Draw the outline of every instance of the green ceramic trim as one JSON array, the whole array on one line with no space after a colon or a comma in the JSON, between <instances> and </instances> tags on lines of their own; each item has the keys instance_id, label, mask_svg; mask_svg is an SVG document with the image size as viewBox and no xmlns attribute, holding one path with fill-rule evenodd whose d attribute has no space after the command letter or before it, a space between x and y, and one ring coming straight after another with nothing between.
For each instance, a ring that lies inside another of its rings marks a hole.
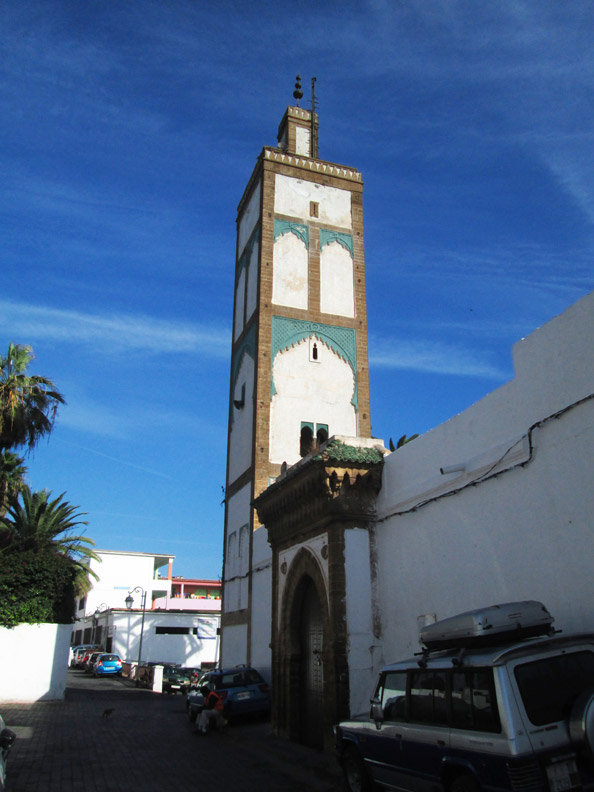
<instances>
[{"instance_id":1,"label":"green ceramic trim","mask_svg":"<svg viewBox=\"0 0 594 792\"><path fill-rule=\"evenodd\" d=\"M321 252L325 245L335 242L337 242L343 246L350 254L353 259L354 255L353 239L352 235L321 228L320 231L320 250Z\"/></svg>"},{"instance_id":2,"label":"green ceramic trim","mask_svg":"<svg viewBox=\"0 0 594 792\"><path fill-rule=\"evenodd\" d=\"M277 354L309 338L316 338L327 345L352 367L354 379L354 389L351 401L354 407L358 410L358 389L356 343L356 331L352 328L328 325L315 322L293 319L285 317L273 316L271 331L271 398L276 394L276 390L273 377L273 365Z\"/></svg>"},{"instance_id":3,"label":"green ceramic trim","mask_svg":"<svg viewBox=\"0 0 594 792\"><path fill-rule=\"evenodd\" d=\"M296 235L305 245L308 250L309 248L309 230L308 226L301 224L283 220L275 219L274 222L274 241L276 241L278 237L290 232Z\"/></svg>"},{"instance_id":4,"label":"green ceramic trim","mask_svg":"<svg viewBox=\"0 0 594 792\"><path fill-rule=\"evenodd\" d=\"M372 464L377 464L383 460L383 455L381 451L375 448L364 448L348 446L339 440L334 440L328 445L320 453L313 457L314 460L335 461L347 463Z\"/></svg>"}]
</instances>

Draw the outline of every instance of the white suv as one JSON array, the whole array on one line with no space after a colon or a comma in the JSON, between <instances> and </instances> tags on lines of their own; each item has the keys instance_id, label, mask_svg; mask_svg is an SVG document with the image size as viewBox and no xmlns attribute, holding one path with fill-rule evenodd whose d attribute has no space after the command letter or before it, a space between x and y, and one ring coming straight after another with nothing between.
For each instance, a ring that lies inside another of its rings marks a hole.
<instances>
[{"instance_id":1,"label":"white suv","mask_svg":"<svg viewBox=\"0 0 594 792\"><path fill-rule=\"evenodd\" d=\"M336 748L349 792L366 792L376 783L386 789L462 792L539 792L594 788L594 634L559 636L552 633L552 618L541 603L531 601L501 605L459 615L427 627L420 633L425 648L418 656L385 667L380 673L368 720L343 722L336 727Z\"/></svg>"}]
</instances>

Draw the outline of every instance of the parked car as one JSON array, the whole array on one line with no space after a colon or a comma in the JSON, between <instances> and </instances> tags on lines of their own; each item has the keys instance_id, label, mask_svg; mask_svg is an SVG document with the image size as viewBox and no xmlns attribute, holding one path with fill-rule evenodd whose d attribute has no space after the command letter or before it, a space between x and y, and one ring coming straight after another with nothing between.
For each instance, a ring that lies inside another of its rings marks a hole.
<instances>
[{"instance_id":1,"label":"parked car","mask_svg":"<svg viewBox=\"0 0 594 792\"><path fill-rule=\"evenodd\" d=\"M366 792L374 782L385 789L402 790L434 789L449 792L531 792L588 789L594 785L594 634L560 636L552 633L552 617L540 602L509 603L463 614L426 627L420 634L425 647L420 655L384 667L379 676L368 719L341 722L335 729L337 754L343 770L348 792Z\"/></svg>"},{"instance_id":2,"label":"parked car","mask_svg":"<svg viewBox=\"0 0 594 792\"><path fill-rule=\"evenodd\" d=\"M85 646L74 647L72 658L70 663L70 667L79 669L83 667L84 658L87 654L100 649L100 647L95 645L85 645Z\"/></svg>"},{"instance_id":3,"label":"parked car","mask_svg":"<svg viewBox=\"0 0 594 792\"><path fill-rule=\"evenodd\" d=\"M241 665L236 667L221 669L213 669L201 675L198 680L196 687L191 689L186 700L187 714L191 721L195 721L197 716L204 707L204 698L199 688L205 685L214 690L220 695L224 702L224 713L226 718L247 713L269 713L271 704L269 686L259 672L251 667Z\"/></svg>"},{"instance_id":4,"label":"parked car","mask_svg":"<svg viewBox=\"0 0 594 792\"><path fill-rule=\"evenodd\" d=\"M101 648L97 645L93 644L81 644L70 647L69 658L69 665L72 669L77 667L77 656L78 658L88 649L92 649L97 650Z\"/></svg>"},{"instance_id":5,"label":"parked car","mask_svg":"<svg viewBox=\"0 0 594 792\"><path fill-rule=\"evenodd\" d=\"M171 695L178 692L185 694L189 691L191 684L191 670L179 666L171 665L165 665L163 671L162 691Z\"/></svg>"},{"instance_id":6,"label":"parked car","mask_svg":"<svg viewBox=\"0 0 594 792\"><path fill-rule=\"evenodd\" d=\"M97 658L93 666L93 675L97 677L105 675L121 675L122 671L122 661L118 654L101 653Z\"/></svg>"},{"instance_id":7,"label":"parked car","mask_svg":"<svg viewBox=\"0 0 594 792\"><path fill-rule=\"evenodd\" d=\"M4 792L6 783L6 770L7 758L11 747L16 737L15 733L4 725L5 723L1 715L0 717L0 792Z\"/></svg>"},{"instance_id":8,"label":"parked car","mask_svg":"<svg viewBox=\"0 0 594 792\"><path fill-rule=\"evenodd\" d=\"M92 674L94 670L94 666L97 660L103 652L98 651L94 651L87 655L84 663L84 667L85 673Z\"/></svg>"}]
</instances>

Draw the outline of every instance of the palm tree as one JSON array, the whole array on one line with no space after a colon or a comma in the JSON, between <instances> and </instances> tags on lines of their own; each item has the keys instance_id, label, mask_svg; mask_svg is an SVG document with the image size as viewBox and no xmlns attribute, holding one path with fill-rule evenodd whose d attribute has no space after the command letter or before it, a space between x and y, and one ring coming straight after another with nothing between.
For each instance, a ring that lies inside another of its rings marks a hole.
<instances>
[{"instance_id":1,"label":"palm tree","mask_svg":"<svg viewBox=\"0 0 594 792\"><path fill-rule=\"evenodd\" d=\"M88 574L99 579L84 561L101 560L90 547L95 545L92 539L73 532L76 526L87 525L87 521L79 519L86 513L77 512L78 506L73 506L67 501L63 500L65 493L52 500L50 490L33 491L25 484L20 493L13 492L7 496L7 513L0 518L0 554L11 555L31 551L40 554L58 555L68 559L71 563L76 576L77 589L81 592L89 588Z\"/></svg>"},{"instance_id":2,"label":"palm tree","mask_svg":"<svg viewBox=\"0 0 594 792\"><path fill-rule=\"evenodd\" d=\"M34 358L33 347L9 343L7 357L0 357L0 451L22 446L32 449L43 436L51 432L59 404L65 403L65 399L51 380L40 376L30 376L26 372L28 366Z\"/></svg>"},{"instance_id":3,"label":"palm tree","mask_svg":"<svg viewBox=\"0 0 594 792\"><path fill-rule=\"evenodd\" d=\"M24 487L25 483L24 479L27 469L24 465L24 460L12 452L6 450L0 452L0 517L5 514L7 507L7 498L10 493L17 493Z\"/></svg>"}]
</instances>

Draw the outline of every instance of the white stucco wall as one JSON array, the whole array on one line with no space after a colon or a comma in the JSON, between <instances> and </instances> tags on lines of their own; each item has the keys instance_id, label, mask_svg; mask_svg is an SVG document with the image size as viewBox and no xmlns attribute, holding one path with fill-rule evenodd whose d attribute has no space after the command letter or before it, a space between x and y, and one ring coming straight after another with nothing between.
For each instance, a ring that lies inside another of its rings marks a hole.
<instances>
[{"instance_id":1,"label":"white stucco wall","mask_svg":"<svg viewBox=\"0 0 594 792\"><path fill-rule=\"evenodd\" d=\"M328 425L329 436L336 434L355 436L357 428L355 409L351 402L354 390L354 376L350 365L318 339L318 361L311 361L309 341L305 340L276 356L273 365L273 375L276 392L271 401L270 424L270 458L272 462L293 464L300 459L299 448L301 421Z\"/></svg>"},{"instance_id":2,"label":"white stucco wall","mask_svg":"<svg viewBox=\"0 0 594 792\"><path fill-rule=\"evenodd\" d=\"M199 667L201 663L215 663L217 659L217 629L220 625L220 614L198 614L151 611L145 614L141 661L146 662L174 663L192 667ZM116 653L129 662L136 662L138 657L142 617L141 611L114 612L111 620L112 652ZM198 635L156 634L156 627L187 627L191 630L197 627Z\"/></svg>"},{"instance_id":3,"label":"white stucco wall","mask_svg":"<svg viewBox=\"0 0 594 792\"><path fill-rule=\"evenodd\" d=\"M251 197L238 220L238 258L242 253L244 248L259 218L260 211L261 183L259 179L253 190Z\"/></svg>"},{"instance_id":4,"label":"white stucco wall","mask_svg":"<svg viewBox=\"0 0 594 792\"><path fill-rule=\"evenodd\" d=\"M275 177L275 199L274 210L276 214L303 220L310 220L310 200L319 203L319 215L316 219L317 222L350 230L352 226L351 203L351 194L347 191L278 174Z\"/></svg>"},{"instance_id":5,"label":"white stucco wall","mask_svg":"<svg viewBox=\"0 0 594 792\"><path fill-rule=\"evenodd\" d=\"M271 610L272 596L272 552L267 537L267 531L265 527L260 527L253 533L253 546L252 550L253 560L251 634L251 662L263 675L267 681L271 682L271 650L270 646L272 618Z\"/></svg>"},{"instance_id":6,"label":"white stucco wall","mask_svg":"<svg viewBox=\"0 0 594 792\"><path fill-rule=\"evenodd\" d=\"M371 567L370 536L368 530L354 529L345 530L345 547L346 615L348 627L348 663L350 671L350 705L353 716L369 712L369 698L377 673L383 662L381 643L374 635L373 612L375 593L372 586Z\"/></svg>"},{"instance_id":7,"label":"white stucco wall","mask_svg":"<svg viewBox=\"0 0 594 792\"><path fill-rule=\"evenodd\" d=\"M308 251L303 241L291 232L287 232L276 239L274 244L273 261L273 279L272 302L278 305L304 309L308 308Z\"/></svg>"},{"instance_id":8,"label":"white stucco wall","mask_svg":"<svg viewBox=\"0 0 594 792\"><path fill-rule=\"evenodd\" d=\"M244 396L244 406L238 409L232 403L233 419L230 429L229 456L229 481L234 481L250 466L252 458L253 408L254 378L255 362L247 350L243 355L240 363L232 400L240 400L243 392Z\"/></svg>"},{"instance_id":9,"label":"white stucco wall","mask_svg":"<svg viewBox=\"0 0 594 792\"><path fill-rule=\"evenodd\" d=\"M594 556L592 471L594 467L594 391L594 293L514 346L515 378L464 412L393 453L385 459L382 489L377 502L379 522L377 526L378 590L381 611L384 661L391 662L419 650L417 625L425 618L443 618L465 610L511 600L541 599L556 618L556 627L567 631L594 630L594 579L591 573L591 560ZM464 463L466 469L441 476L439 467ZM361 700L372 691L362 685L351 694ZM359 585L365 597L364 581Z\"/></svg>"},{"instance_id":10,"label":"white stucco wall","mask_svg":"<svg viewBox=\"0 0 594 792\"><path fill-rule=\"evenodd\" d=\"M350 317L355 316L353 269L353 261L349 252L339 242L333 242L323 247L320 256L320 268L321 312Z\"/></svg>"},{"instance_id":11,"label":"white stucco wall","mask_svg":"<svg viewBox=\"0 0 594 792\"><path fill-rule=\"evenodd\" d=\"M230 625L225 627L221 648L221 664L223 667L243 664L247 664L247 625Z\"/></svg>"},{"instance_id":12,"label":"white stucco wall","mask_svg":"<svg viewBox=\"0 0 594 792\"><path fill-rule=\"evenodd\" d=\"M310 146L311 134L310 130L304 127L296 126L296 153L305 156L311 156L311 151Z\"/></svg>"},{"instance_id":13,"label":"white stucco wall","mask_svg":"<svg viewBox=\"0 0 594 792\"><path fill-rule=\"evenodd\" d=\"M95 612L98 607L105 605L111 608L123 608L129 591L138 586L142 587L147 593L147 607L151 606L153 590L164 591L170 590L170 584L168 580L155 580L154 563L154 557L149 554L131 553L100 550L95 550L102 562L91 560L90 567L99 577L98 581L92 580L93 589L87 595L84 609L77 611L77 617ZM132 595L139 606L142 595L141 592L136 592ZM166 575L168 570L166 563L161 569L162 574Z\"/></svg>"},{"instance_id":14,"label":"white stucco wall","mask_svg":"<svg viewBox=\"0 0 594 792\"><path fill-rule=\"evenodd\" d=\"M251 485L247 484L229 499L227 521L227 546L226 561L224 573L225 592L224 601L224 610L228 612L247 607L249 558L249 529L251 514ZM247 534L243 529L248 526Z\"/></svg>"},{"instance_id":15,"label":"white stucco wall","mask_svg":"<svg viewBox=\"0 0 594 792\"><path fill-rule=\"evenodd\" d=\"M64 698L68 666L70 640L72 631L72 625L44 624L22 624L12 628L0 627L0 701L31 702L41 700L59 700Z\"/></svg>"}]
</instances>

